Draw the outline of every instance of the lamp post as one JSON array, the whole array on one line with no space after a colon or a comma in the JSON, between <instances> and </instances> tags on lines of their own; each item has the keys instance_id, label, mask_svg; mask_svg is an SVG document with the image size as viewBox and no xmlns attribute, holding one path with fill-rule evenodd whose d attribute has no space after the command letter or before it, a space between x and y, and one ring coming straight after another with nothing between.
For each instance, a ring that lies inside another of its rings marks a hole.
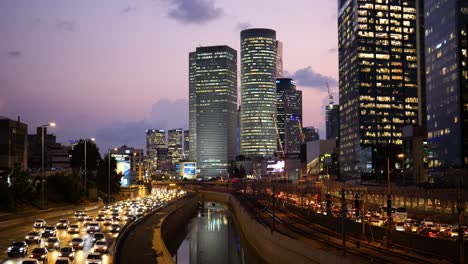
<instances>
[{"instance_id":1,"label":"lamp post","mask_svg":"<svg viewBox=\"0 0 468 264\"><path fill-rule=\"evenodd\" d=\"M41 171L42 175L41 180L41 208L44 209L44 178L45 174L44 169L44 128L49 127L54 127L57 125L53 122L46 124L41 126L41 135L42 157L42 162Z\"/></svg>"},{"instance_id":2,"label":"lamp post","mask_svg":"<svg viewBox=\"0 0 468 264\"><path fill-rule=\"evenodd\" d=\"M85 146L84 157L85 155L84 164L85 169L84 171L85 177L84 190L85 204L87 201L87 144L88 140L95 141L95 138L90 138L92 139L86 139L84 140Z\"/></svg>"}]
</instances>

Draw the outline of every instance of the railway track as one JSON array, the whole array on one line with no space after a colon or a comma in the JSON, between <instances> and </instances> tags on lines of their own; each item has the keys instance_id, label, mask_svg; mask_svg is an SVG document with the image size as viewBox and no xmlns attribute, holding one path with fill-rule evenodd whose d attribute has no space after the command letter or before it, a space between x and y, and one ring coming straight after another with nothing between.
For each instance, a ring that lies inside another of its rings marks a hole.
<instances>
[{"instance_id":1,"label":"railway track","mask_svg":"<svg viewBox=\"0 0 468 264\"><path fill-rule=\"evenodd\" d=\"M338 250L343 250L342 234L337 233L317 224L312 223L301 215L279 208L275 214L266 206L257 201L252 201L259 212L258 215L264 225L268 225L272 228L272 221L268 221L264 218L270 218L278 224L301 236L311 239ZM347 236L345 240L346 249L346 253L354 255L374 263L442 263L447 262L432 258L428 258L416 255L409 255L413 253L402 250L391 250L353 237ZM339 220L338 218L333 220Z\"/></svg>"}]
</instances>

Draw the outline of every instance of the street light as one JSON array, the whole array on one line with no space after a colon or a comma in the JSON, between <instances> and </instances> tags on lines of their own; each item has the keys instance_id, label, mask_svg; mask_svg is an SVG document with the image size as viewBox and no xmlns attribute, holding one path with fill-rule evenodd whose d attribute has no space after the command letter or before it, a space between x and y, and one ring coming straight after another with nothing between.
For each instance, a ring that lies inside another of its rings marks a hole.
<instances>
[{"instance_id":1,"label":"street light","mask_svg":"<svg viewBox=\"0 0 468 264\"><path fill-rule=\"evenodd\" d=\"M41 139L42 153L42 162L41 171L42 175L41 180L41 208L44 209L44 178L45 174L44 169L44 128L49 127L54 127L57 125L53 122L46 124L41 126L41 135L42 141Z\"/></svg>"},{"instance_id":2,"label":"street light","mask_svg":"<svg viewBox=\"0 0 468 264\"><path fill-rule=\"evenodd\" d=\"M85 178L84 188L85 204L87 201L87 141L90 140L94 142L95 140L95 138L90 138L92 139L85 139L85 152L84 150L85 158L84 162L85 166L85 172L84 170Z\"/></svg>"}]
</instances>

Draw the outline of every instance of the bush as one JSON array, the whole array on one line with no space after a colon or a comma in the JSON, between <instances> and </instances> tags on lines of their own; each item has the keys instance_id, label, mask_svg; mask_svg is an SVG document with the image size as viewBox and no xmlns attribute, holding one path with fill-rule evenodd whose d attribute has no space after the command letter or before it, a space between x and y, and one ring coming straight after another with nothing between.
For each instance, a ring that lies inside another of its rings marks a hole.
<instances>
[{"instance_id":1,"label":"bush","mask_svg":"<svg viewBox=\"0 0 468 264\"><path fill-rule=\"evenodd\" d=\"M75 203L79 202L81 196L82 188L79 181L78 177L75 175L66 175L62 173L58 173L47 177L45 184L45 188L46 196L48 200L60 203Z\"/></svg>"}]
</instances>

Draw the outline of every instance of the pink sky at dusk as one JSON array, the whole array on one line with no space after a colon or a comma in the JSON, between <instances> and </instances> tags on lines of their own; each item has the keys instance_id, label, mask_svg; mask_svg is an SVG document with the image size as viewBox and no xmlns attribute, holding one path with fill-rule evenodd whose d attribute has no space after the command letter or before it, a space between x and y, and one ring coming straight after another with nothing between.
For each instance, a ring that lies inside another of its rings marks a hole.
<instances>
[{"instance_id":1,"label":"pink sky at dusk","mask_svg":"<svg viewBox=\"0 0 468 264\"><path fill-rule=\"evenodd\" d=\"M16 119L18 115L28 124L31 134L38 125L54 120L58 126L53 130L60 142L65 143L70 139L96 137L99 147L127 145L144 148L145 128L168 129L180 127L188 129L188 53L195 50L197 46L228 45L239 52L241 27L264 27L276 30L278 39L284 42L284 69L289 73L284 77L297 76L298 88L303 91L303 104L304 126L317 126L324 136L324 108L327 98L325 78L331 83L336 103L339 97L336 82L338 74L337 39L337 12L336 1L305 0L282 1L278 0L212 0L136 0L132 1L114 0L86 0L74 1L52 0L29 1L25 0L3 0L0 4L0 115Z\"/></svg>"}]
</instances>

